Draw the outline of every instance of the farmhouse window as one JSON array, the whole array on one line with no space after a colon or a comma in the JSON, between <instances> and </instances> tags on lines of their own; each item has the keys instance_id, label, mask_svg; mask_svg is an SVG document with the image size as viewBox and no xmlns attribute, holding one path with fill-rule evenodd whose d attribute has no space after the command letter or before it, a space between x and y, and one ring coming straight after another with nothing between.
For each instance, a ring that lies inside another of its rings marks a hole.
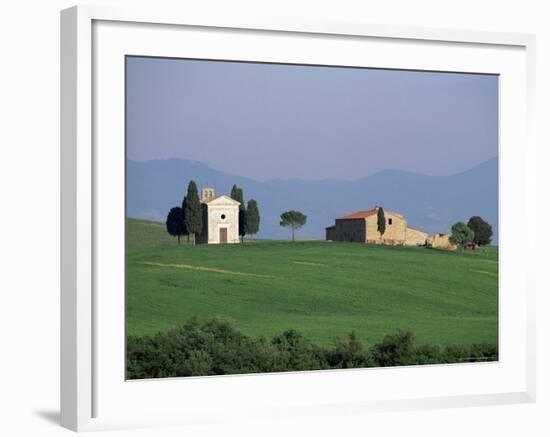
<instances>
[{"instance_id":1,"label":"farmhouse window","mask_svg":"<svg viewBox=\"0 0 550 437\"><path fill-rule=\"evenodd\" d=\"M392 218L389 218L388 220L388 224L391 225L392 225Z\"/></svg>"}]
</instances>

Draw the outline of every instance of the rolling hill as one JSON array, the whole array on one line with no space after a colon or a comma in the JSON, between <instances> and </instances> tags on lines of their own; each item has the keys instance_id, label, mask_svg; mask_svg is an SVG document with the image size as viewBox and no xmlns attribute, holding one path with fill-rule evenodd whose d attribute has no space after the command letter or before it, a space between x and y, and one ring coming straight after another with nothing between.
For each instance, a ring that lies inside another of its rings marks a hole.
<instances>
[{"instance_id":1,"label":"rolling hill","mask_svg":"<svg viewBox=\"0 0 550 437\"><path fill-rule=\"evenodd\" d=\"M354 329L363 344L368 346L399 329L414 331L420 344L471 344L484 342L498 344L498 249L494 247L462 253L415 247L394 247L320 241L287 242L283 241L248 241L244 244L191 246L186 244L180 245L166 233L164 225L140 220L127 220L127 332L131 335L153 334L184 324L193 316L202 321L218 317L234 322L236 328L249 335L270 337L289 329L296 329L318 344L331 345L335 337L343 337Z\"/></svg>"}]
</instances>

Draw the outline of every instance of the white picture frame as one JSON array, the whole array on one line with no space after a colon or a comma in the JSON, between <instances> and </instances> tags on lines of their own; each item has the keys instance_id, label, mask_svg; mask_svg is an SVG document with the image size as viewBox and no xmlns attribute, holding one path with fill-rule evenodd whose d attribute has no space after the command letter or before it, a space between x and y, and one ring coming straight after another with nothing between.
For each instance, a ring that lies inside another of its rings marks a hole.
<instances>
[{"instance_id":1,"label":"white picture frame","mask_svg":"<svg viewBox=\"0 0 550 437\"><path fill-rule=\"evenodd\" d=\"M524 202L531 207L521 210L535 224L535 146L533 138L534 64L535 39L531 35L393 26L267 18L244 18L229 22L222 17L197 16L184 12L155 10L130 10L106 7L80 6L61 11L61 266L61 425L77 431L143 426L179 425L293 416L362 413L378 411L532 402L535 398L535 355L534 250L513 251L520 246L534 247L533 234L518 239L510 231L520 218L513 207ZM120 321L124 319L119 290L124 277L120 252L120 223L103 211L119 211L121 177L125 176L121 158L120 92L124 79L120 74L121 56L128 54L179 56L182 38L195 38L192 56L224 59L273 60L366 66L356 50L365 47L372 57L367 66L414 69L488 72L502 75L500 191L501 239L504 249L500 262L500 357L499 363L408 368L352 370L193 378L134 382L121 380L120 369L124 361ZM235 44L219 47L219 32ZM305 62L301 41L312 57ZM429 380L435 381L422 390L418 384ZM290 400L289 387L299 387ZM114 293L104 294L111 281ZM324 42L323 53L314 46ZM350 387L369 388L351 392ZM193 402L184 401L193 392Z\"/></svg>"}]
</instances>

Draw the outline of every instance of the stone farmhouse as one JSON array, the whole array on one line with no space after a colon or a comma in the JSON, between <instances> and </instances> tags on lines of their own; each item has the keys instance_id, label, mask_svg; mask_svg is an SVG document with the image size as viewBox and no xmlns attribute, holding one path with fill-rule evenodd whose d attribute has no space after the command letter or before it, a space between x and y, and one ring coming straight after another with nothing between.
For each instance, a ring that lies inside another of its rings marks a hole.
<instances>
[{"instance_id":1,"label":"stone farmhouse","mask_svg":"<svg viewBox=\"0 0 550 437\"><path fill-rule=\"evenodd\" d=\"M378 207L367 211L357 211L336 219L335 224L326 228L326 240L356 242L371 244L418 246L425 245L428 238L428 233L422 230L408 226L406 218L402 215L395 212L388 211L384 211L386 223L385 231L383 235L378 231Z\"/></svg>"},{"instance_id":2,"label":"stone farmhouse","mask_svg":"<svg viewBox=\"0 0 550 437\"><path fill-rule=\"evenodd\" d=\"M204 244L214 244L239 243L239 208L241 203L225 195L215 197L215 192L213 188L209 187L204 187L201 191L201 201L203 213L203 230L197 239L197 243Z\"/></svg>"}]
</instances>

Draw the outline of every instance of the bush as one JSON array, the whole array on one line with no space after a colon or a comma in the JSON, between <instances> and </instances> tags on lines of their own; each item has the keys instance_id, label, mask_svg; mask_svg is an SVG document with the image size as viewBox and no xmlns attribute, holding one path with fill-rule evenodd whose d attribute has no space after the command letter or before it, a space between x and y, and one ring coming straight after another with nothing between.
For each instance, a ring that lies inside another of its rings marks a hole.
<instances>
[{"instance_id":1,"label":"bush","mask_svg":"<svg viewBox=\"0 0 550 437\"><path fill-rule=\"evenodd\" d=\"M302 334L295 330L288 330L282 334L273 338L272 343L275 349L275 362L274 371L281 371L317 370L327 368L326 362L323 351L321 348L309 342Z\"/></svg>"},{"instance_id":2,"label":"bush","mask_svg":"<svg viewBox=\"0 0 550 437\"><path fill-rule=\"evenodd\" d=\"M354 331L348 335L347 341L344 341L338 338L335 341L335 346L334 350L330 350L326 352L327 362L330 368L351 368L372 367L374 364L370 356L363 348Z\"/></svg>"},{"instance_id":3,"label":"bush","mask_svg":"<svg viewBox=\"0 0 550 437\"><path fill-rule=\"evenodd\" d=\"M451 345L446 347L441 362L446 363L482 362L498 360L498 348L496 345L488 344L475 344L470 346L459 346Z\"/></svg>"},{"instance_id":4,"label":"bush","mask_svg":"<svg viewBox=\"0 0 550 437\"><path fill-rule=\"evenodd\" d=\"M416 348L415 353L415 357L414 364L435 364L442 363L442 357L441 348L437 345L423 345Z\"/></svg>"},{"instance_id":5,"label":"bush","mask_svg":"<svg viewBox=\"0 0 550 437\"><path fill-rule=\"evenodd\" d=\"M413 333L409 331L399 331L395 334L391 335L386 335L381 343L376 344L371 348L371 352L373 359L377 366L383 367L388 366L396 366L416 364L416 356L414 346L415 338Z\"/></svg>"},{"instance_id":6,"label":"bush","mask_svg":"<svg viewBox=\"0 0 550 437\"><path fill-rule=\"evenodd\" d=\"M450 345L442 349L436 345L426 345L416 346L414 333L407 331L399 331L394 334L385 336L381 342L374 345L368 350L364 349L355 332L351 332L345 339L336 338L332 348L317 346L295 330L288 330L270 340L263 337L255 338L246 335L235 329L230 322L220 319L214 319L200 324L194 318L181 327L151 336L128 336L127 341L127 379L134 379L254 373L395 366L405 365L493 361L498 359L498 346L487 344L475 344L470 346Z\"/></svg>"}]
</instances>

